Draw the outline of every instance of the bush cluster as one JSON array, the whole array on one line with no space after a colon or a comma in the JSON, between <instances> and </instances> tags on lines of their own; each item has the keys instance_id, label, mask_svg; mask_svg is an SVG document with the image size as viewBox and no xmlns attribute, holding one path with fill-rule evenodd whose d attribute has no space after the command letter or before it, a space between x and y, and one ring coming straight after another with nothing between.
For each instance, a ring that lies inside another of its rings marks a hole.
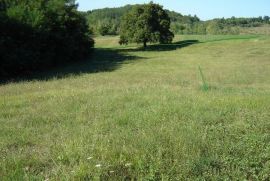
<instances>
[{"instance_id":1,"label":"bush cluster","mask_svg":"<svg viewBox=\"0 0 270 181\"><path fill-rule=\"evenodd\" d=\"M14 76L31 73L35 71L48 68L71 61L77 61L85 57L90 53L91 49L94 45L93 39L91 39L88 26L84 17L81 13L77 11L77 6L74 1L68 0L2 0L0 3L0 77Z\"/></svg>"}]
</instances>

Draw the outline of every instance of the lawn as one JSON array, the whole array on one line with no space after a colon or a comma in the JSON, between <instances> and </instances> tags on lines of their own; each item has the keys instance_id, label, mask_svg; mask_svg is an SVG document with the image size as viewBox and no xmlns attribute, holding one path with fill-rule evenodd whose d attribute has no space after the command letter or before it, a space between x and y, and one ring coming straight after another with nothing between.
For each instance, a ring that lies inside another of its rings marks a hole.
<instances>
[{"instance_id":1,"label":"lawn","mask_svg":"<svg viewBox=\"0 0 270 181\"><path fill-rule=\"evenodd\" d=\"M31 77L2 83L0 89L0 180L159 180L270 180L270 37L264 36L193 36L176 36L174 44L168 45L151 45L145 50L132 45L122 47L118 45L118 37L96 37L96 49L92 57L84 62L80 62ZM202 74L208 87L203 89Z\"/></svg>"}]
</instances>

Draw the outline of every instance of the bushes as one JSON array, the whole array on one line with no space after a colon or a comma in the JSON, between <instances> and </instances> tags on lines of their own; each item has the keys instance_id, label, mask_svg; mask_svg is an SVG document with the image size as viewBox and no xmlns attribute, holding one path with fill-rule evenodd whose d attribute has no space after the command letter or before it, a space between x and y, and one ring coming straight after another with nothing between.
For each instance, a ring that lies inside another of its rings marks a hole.
<instances>
[{"instance_id":1,"label":"bushes","mask_svg":"<svg viewBox=\"0 0 270 181\"><path fill-rule=\"evenodd\" d=\"M22 74L28 74L34 71L47 68L67 62L81 59L86 57L95 43L90 37L89 27L88 27L84 16L77 11L77 6L70 1L64 0L39 0L35 1L23 0L18 1L10 1L1 2L0 7L0 77L14 76Z\"/></svg>"}]
</instances>

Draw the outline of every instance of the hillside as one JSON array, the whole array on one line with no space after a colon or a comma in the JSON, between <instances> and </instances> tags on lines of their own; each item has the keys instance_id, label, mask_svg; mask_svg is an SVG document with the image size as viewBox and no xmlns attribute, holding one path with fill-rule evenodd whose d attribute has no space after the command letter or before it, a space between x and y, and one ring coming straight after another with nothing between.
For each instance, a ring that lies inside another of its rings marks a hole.
<instances>
[{"instance_id":1,"label":"hillside","mask_svg":"<svg viewBox=\"0 0 270 181\"><path fill-rule=\"evenodd\" d=\"M204 21L197 17L163 9L162 5L153 3L101 9L85 12L78 10L80 4L80 9L110 6L116 2L103 1L67 0L0 0L0 181L157 181L270 181L270 20L269 16L220 18ZM244 2L228 2L224 0L217 3L193 2L180 3L181 7L202 7L199 12L215 13L222 9L217 15L226 16L230 13L250 15L269 12L264 9L269 2ZM171 6L180 2L164 2L164 6ZM248 9L252 6L252 11L240 11Z\"/></svg>"},{"instance_id":2,"label":"hillside","mask_svg":"<svg viewBox=\"0 0 270 181\"><path fill-rule=\"evenodd\" d=\"M252 18L238 18L234 17L225 19L223 18L219 19L215 19L207 21L201 21L199 17L195 16L188 15L183 15L177 12L166 10L171 19L171 30L176 34L263 34L267 34L270 30L269 23L270 25L269 16L260 17ZM116 8L110 8L98 9L90 11L84 13L91 28L92 33L96 34L107 35L117 35L119 32L121 17L130 10L137 5L125 5L127 6ZM265 27L263 28L256 28L257 27ZM251 30L255 29L257 30Z\"/></svg>"},{"instance_id":3,"label":"hillside","mask_svg":"<svg viewBox=\"0 0 270 181\"><path fill-rule=\"evenodd\" d=\"M98 9L91 11L86 12L85 14L89 24L92 28L92 31L97 34L115 35L119 33L119 29L120 25L121 17L129 11L134 7L137 5L125 5L127 6L116 8L110 8ZM198 17L196 16L185 16L179 13L167 10L172 22L172 27L177 26L176 23L181 23L181 25L185 25L194 23L200 21Z\"/></svg>"},{"instance_id":4,"label":"hillside","mask_svg":"<svg viewBox=\"0 0 270 181\"><path fill-rule=\"evenodd\" d=\"M59 68L24 81L12 82L0 85L0 180L169 180L270 180L270 174L270 133L270 78L270 38L266 36L188 36L175 36L175 42L170 45L153 45L148 47L147 51L139 49L136 45L118 46L118 37L99 37L95 39L97 48L91 60L75 63L63 68ZM203 86L199 65L208 87Z\"/></svg>"}]
</instances>

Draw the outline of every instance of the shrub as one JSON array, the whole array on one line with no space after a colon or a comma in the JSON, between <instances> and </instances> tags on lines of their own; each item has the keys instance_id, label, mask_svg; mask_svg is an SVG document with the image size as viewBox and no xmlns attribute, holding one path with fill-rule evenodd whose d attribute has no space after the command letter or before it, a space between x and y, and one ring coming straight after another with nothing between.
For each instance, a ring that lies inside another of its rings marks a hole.
<instances>
[{"instance_id":1,"label":"shrub","mask_svg":"<svg viewBox=\"0 0 270 181\"><path fill-rule=\"evenodd\" d=\"M90 33L89 28L83 15L77 11L77 5L67 0L39 0L35 1L23 0L18 1L5 1L0 3L0 60L0 75L5 77L31 73L31 72L61 64L71 61L83 59L89 54L91 49L94 45L94 41L90 37Z\"/></svg>"}]
</instances>

